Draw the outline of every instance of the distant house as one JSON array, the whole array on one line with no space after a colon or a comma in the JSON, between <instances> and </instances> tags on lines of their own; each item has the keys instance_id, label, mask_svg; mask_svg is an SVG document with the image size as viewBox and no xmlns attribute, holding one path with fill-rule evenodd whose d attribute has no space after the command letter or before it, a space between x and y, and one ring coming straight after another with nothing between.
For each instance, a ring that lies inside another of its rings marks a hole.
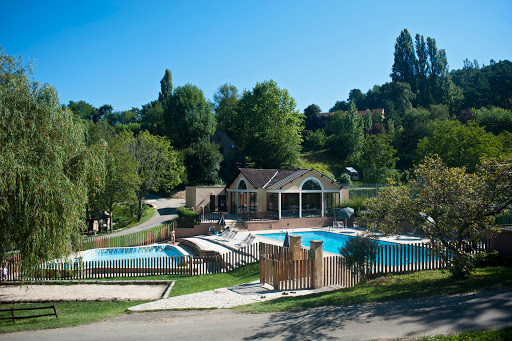
<instances>
[{"instance_id":1,"label":"distant house","mask_svg":"<svg viewBox=\"0 0 512 341\"><path fill-rule=\"evenodd\" d=\"M221 164L221 168L219 172L219 176L225 181L229 181L234 175L237 169L245 166L245 155L243 151L235 145L235 141L231 137L221 130L217 130L211 137L211 142L216 144L220 146L220 151L223 157L223 160Z\"/></svg>"}]
</instances>

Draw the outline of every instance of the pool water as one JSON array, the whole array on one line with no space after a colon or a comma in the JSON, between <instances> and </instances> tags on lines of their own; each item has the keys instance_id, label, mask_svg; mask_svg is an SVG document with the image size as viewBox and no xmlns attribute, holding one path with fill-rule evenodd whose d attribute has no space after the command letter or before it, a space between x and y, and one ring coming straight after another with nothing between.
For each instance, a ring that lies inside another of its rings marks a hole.
<instances>
[{"instance_id":1,"label":"pool water","mask_svg":"<svg viewBox=\"0 0 512 341\"><path fill-rule=\"evenodd\" d=\"M309 232L294 232L290 235L301 235L301 246L310 247L310 241L315 240L323 241L323 251L339 254L339 249L351 238L357 238L353 236L322 231L313 231ZM435 257L429 253L426 249L419 246L407 246L408 251L404 250L404 255L399 254L397 258L388 259L388 257L384 257L384 259L380 259L380 255L378 255L377 263L392 266L410 263L422 262L431 260ZM261 234L260 236L270 238L284 242L286 233L273 233L271 234ZM378 246L386 246L401 245L397 243L387 242L376 239Z\"/></svg>"},{"instance_id":2,"label":"pool water","mask_svg":"<svg viewBox=\"0 0 512 341\"><path fill-rule=\"evenodd\" d=\"M183 256L183 254L176 248L170 245L161 245L157 246L133 247L95 249L86 251L81 260L85 262L92 261L100 261L121 260L130 259L153 258L162 258Z\"/></svg>"}]
</instances>

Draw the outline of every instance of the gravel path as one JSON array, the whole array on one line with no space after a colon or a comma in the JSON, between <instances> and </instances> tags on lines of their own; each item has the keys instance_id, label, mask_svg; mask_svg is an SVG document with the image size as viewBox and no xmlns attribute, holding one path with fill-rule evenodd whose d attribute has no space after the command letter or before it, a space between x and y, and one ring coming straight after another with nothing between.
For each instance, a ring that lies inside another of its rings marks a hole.
<instances>
[{"instance_id":1,"label":"gravel path","mask_svg":"<svg viewBox=\"0 0 512 341\"><path fill-rule=\"evenodd\" d=\"M0 303L27 302L86 301L104 301L121 300L125 301L144 300L153 300L161 298L168 285L113 285L91 284L75 284L73 285L33 285L29 286L9 285L0 286Z\"/></svg>"}]
</instances>

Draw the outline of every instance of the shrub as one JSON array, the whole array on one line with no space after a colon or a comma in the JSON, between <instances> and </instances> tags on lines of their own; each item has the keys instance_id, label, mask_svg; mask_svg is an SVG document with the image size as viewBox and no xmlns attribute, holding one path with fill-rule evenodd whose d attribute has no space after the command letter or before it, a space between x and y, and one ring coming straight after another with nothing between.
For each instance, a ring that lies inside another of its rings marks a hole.
<instances>
[{"instance_id":1,"label":"shrub","mask_svg":"<svg viewBox=\"0 0 512 341\"><path fill-rule=\"evenodd\" d=\"M196 211L194 211L185 207L180 207L177 209L177 213L180 218L187 218L194 219L194 223L197 224L198 224L202 221L201 220L200 212Z\"/></svg>"},{"instance_id":2,"label":"shrub","mask_svg":"<svg viewBox=\"0 0 512 341\"><path fill-rule=\"evenodd\" d=\"M363 282L367 279L367 275L371 264L375 262L377 257L378 246L377 241L367 237L355 237L349 239L344 246L340 247L339 252L346 260L347 266L352 267L355 275L359 275Z\"/></svg>"},{"instance_id":3,"label":"shrub","mask_svg":"<svg viewBox=\"0 0 512 341\"><path fill-rule=\"evenodd\" d=\"M477 267L496 266L503 265L505 261L504 257L498 251L494 250L490 251L487 251L480 253L472 255L473 261L475 266Z\"/></svg>"}]
</instances>

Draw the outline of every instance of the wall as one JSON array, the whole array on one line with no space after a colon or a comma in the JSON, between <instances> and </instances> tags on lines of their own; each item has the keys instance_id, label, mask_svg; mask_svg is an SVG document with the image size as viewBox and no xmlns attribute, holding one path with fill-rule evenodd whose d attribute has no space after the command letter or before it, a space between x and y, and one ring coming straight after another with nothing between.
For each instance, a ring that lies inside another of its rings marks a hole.
<instances>
[{"instance_id":1,"label":"wall","mask_svg":"<svg viewBox=\"0 0 512 341\"><path fill-rule=\"evenodd\" d=\"M225 186L186 186L186 207L194 207L198 208L204 206L208 206L210 202L210 196L212 193L216 196L220 194L225 195ZM218 206L218 202L216 202L216 207Z\"/></svg>"},{"instance_id":2,"label":"wall","mask_svg":"<svg viewBox=\"0 0 512 341\"><path fill-rule=\"evenodd\" d=\"M175 230L176 234L176 238L181 238L192 237L197 235L201 235L208 234L210 226L215 226L215 230L217 231L221 231L222 227L221 226L217 226L213 223L202 223L198 225L193 226L195 227L193 228L176 228Z\"/></svg>"}]
</instances>

